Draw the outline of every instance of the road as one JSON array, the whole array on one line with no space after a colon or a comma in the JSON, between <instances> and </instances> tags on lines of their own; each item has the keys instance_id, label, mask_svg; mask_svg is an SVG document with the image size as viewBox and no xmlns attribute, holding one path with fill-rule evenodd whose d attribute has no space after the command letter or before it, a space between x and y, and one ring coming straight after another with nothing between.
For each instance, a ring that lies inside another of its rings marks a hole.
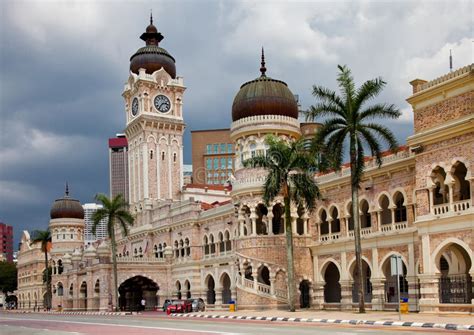
<instances>
[{"instance_id":1,"label":"road","mask_svg":"<svg viewBox=\"0 0 474 335\"><path fill-rule=\"evenodd\" d=\"M398 334L402 333L411 334L417 333L426 334L442 333L447 334L451 332L441 330L394 327L358 326L348 325L292 323L264 321L187 319L170 317L163 315L150 314L127 316L86 316L0 313L0 335L77 335L81 334L88 335L179 335L214 335L218 334L225 335L262 335L266 334L285 335L299 335L330 334L334 335L353 334ZM456 334L472 334L472 332L452 331Z\"/></svg>"}]
</instances>

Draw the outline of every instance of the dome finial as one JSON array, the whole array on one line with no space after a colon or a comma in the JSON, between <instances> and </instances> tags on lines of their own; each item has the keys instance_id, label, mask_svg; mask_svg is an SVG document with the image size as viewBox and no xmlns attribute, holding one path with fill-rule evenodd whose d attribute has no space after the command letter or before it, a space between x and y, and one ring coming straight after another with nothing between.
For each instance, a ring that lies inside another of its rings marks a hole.
<instances>
[{"instance_id":1,"label":"dome finial","mask_svg":"<svg viewBox=\"0 0 474 335\"><path fill-rule=\"evenodd\" d=\"M68 183L66 180L65 194L67 196L69 196L69 190Z\"/></svg>"},{"instance_id":2,"label":"dome finial","mask_svg":"<svg viewBox=\"0 0 474 335\"><path fill-rule=\"evenodd\" d=\"M150 25L153 25L153 22L152 9L150 9Z\"/></svg>"},{"instance_id":3,"label":"dome finial","mask_svg":"<svg viewBox=\"0 0 474 335\"><path fill-rule=\"evenodd\" d=\"M261 69L260 67L261 76L263 77L267 76L265 74L266 71L265 62L264 49L262 45L261 62Z\"/></svg>"}]
</instances>

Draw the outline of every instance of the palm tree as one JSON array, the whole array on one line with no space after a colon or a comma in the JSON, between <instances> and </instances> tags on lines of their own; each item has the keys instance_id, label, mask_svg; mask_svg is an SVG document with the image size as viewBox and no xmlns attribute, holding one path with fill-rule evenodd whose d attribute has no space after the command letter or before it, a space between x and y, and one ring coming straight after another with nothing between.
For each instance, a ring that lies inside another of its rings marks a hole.
<instances>
[{"instance_id":1,"label":"palm tree","mask_svg":"<svg viewBox=\"0 0 474 335\"><path fill-rule=\"evenodd\" d=\"M115 305L117 310L119 305L118 293L117 272L116 247L115 232L115 225L118 224L121 228L124 235L128 236L128 226L133 225L134 219L128 210L126 201L120 193L111 199L103 194L97 194L95 198L102 204L103 208L98 209L93 215L93 225L92 232L95 233L98 226L103 219L107 219L107 229L109 237L111 241L113 269L115 301Z\"/></svg>"},{"instance_id":2,"label":"palm tree","mask_svg":"<svg viewBox=\"0 0 474 335\"><path fill-rule=\"evenodd\" d=\"M337 170L341 168L344 156L345 144L348 138L350 159L352 206L352 215L354 223L356 266L358 277L359 313L365 313L365 307L363 290L360 227L358 204L358 192L364 168L364 147L369 149L379 167L382 163L381 141L386 143L394 153L397 149L397 142L392 132L386 127L374 121L374 119L383 118L397 119L402 113L392 104L377 103L366 107L367 102L378 95L382 90L386 83L380 78L369 80L356 89L350 69L346 66L338 65L339 73L337 79L341 94L337 96L336 92L321 86L313 86L313 95L318 101L305 112L306 120L314 120L321 117L327 117L313 142L313 149L317 153L323 152L329 162L329 166Z\"/></svg>"},{"instance_id":3,"label":"palm tree","mask_svg":"<svg viewBox=\"0 0 474 335\"><path fill-rule=\"evenodd\" d=\"M245 167L262 167L269 171L264 184L263 195L263 199L267 207L273 199L279 195L283 196L284 201L285 219L285 227L287 251L288 285L288 302L290 311L294 313L295 309L294 303L295 297L294 272L293 247L293 241L291 221L291 207L292 203L298 208L302 207L311 212L315 206L315 201L319 196L319 190L314 179L314 174L310 172L315 166L315 161L311 153L304 149L304 140L302 139L288 143L284 140L270 135L266 137L266 142L269 147L266 156L261 155L249 159L243 162Z\"/></svg>"},{"instance_id":4,"label":"palm tree","mask_svg":"<svg viewBox=\"0 0 474 335\"><path fill-rule=\"evenodd\" d=\"M48 245L51 241L51 234L49 228L46 230L37 230L33 232L33 236L32 244L41 243L41 250L44 254L45 264L45 272L44 270L46 289L46 293L45 306L48 311L51 307L51 281L49 277L50 276L48 256Z\"/></svg>"}]
</instances>

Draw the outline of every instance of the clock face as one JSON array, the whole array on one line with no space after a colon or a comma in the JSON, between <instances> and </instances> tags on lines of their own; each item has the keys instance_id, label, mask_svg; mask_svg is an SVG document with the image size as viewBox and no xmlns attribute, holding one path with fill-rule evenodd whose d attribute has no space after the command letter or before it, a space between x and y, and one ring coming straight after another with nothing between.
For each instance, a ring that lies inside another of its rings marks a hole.
<instances>
[{"instance_id":1,"label":"clock face","mask_svg":"<svg viewBox=\"0 0 474 335\"><path fill-rule=\"evenodd\" d=\"M171 109L171 103L168 97L167 97L163 95L157 95L154 100L154 105L155 107L159 112L166 113Z\"/></svg>"},{"instance_id":2,"label":"clock face","mask_svg":"<svg viewBox=\"0 0 474 335\"><path fill-rule=\"evenodd\" d=\"M136 98L134 98L132 104L132 115L135 116L138 114L138 106L139 108L138 99Z\"/></svg>"}]
</instances>

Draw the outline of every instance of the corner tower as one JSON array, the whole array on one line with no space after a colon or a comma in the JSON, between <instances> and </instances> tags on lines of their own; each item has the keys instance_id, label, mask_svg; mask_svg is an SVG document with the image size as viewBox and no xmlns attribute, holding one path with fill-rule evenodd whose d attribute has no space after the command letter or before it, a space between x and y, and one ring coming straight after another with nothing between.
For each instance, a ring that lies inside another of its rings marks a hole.
<instances>
[{"instance_id":1,"label":"corner tower","mask_svg":"<svg viewBox=\"0 0 474 335\"><path fill-rule=\"evenodd\" d=\"M183 160L182 139L185 127L182 114L182 102L185 89L182 77L176 77L175 59L164 49L159 46L164 37L153 24L153 18L150 16L150 23L140 38L147 44L135 52L130 59L130 74L122 95L125 101L126 123L125 133L128 141L129 149L129 202L133 210L138 211L152 207L153 202L162 199L168 199L179 200L182 183L182 164Z\"/></svg>"}]
</instances>

